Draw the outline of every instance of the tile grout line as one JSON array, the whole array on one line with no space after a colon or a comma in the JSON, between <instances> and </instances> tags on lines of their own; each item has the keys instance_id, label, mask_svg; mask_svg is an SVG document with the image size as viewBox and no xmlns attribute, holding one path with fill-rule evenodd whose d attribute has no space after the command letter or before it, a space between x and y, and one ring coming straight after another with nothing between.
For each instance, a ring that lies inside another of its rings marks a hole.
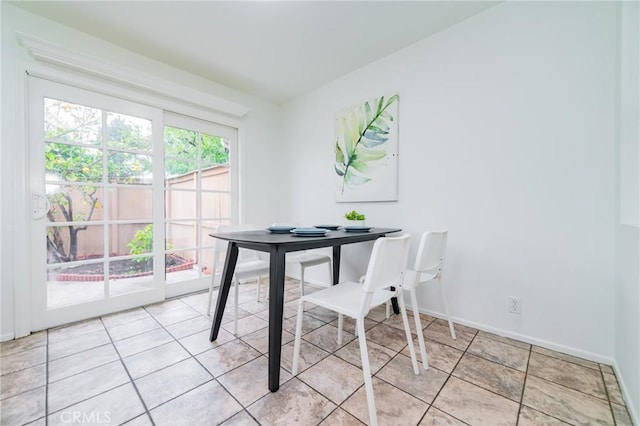
<instances>
[{"instance_id":1,"label":"tile grout line","mask_svg":"<svg viewBox=\"0 0 640 426\"><path fill-rule=\"evenodd\" d=\"M628 408L627 403L624 398L624 395L621 394L622 404L619 404L615 402L610 400L612 408L615 405L622 407L629 418L631 419L630 413ZM601 366L601 370L603 374L607 374L612 375L616 383L616 386L620 394L622 390L620 386L620 383L616 374L612 369L612 373L607 373L603 371ZM608 390L606 387L606 380L605 383L605 388ZM614 415L614 417L614 423L616 420Z\"/></svg>"},{"instance_id":2,"label":"tile grout line","mask_svg":"<svg viewBox=\"0 0 640 426\"><path fill-rule=\"evenodd\" d=\"M529 349L525 349L520 346L513 344L508 341L515 339L513 339L488 332L483 332L482 330L478 330L477 336L483 339L488 339L500 343L524 350L532 350L534 345L529 343L515 340L518 342L527 344L529 347ZM496 336L503 339L507 339L507 341L497 339L491 336ZM479 335L480 332L487 333L483 335Z\"/></svg>"},{"instance_id":3,"label":"tile grout line","mask_svg":"<svg viewBox=\"0 0 640 426\"><path fill-rule=\"evenodd\" d=\"M158 371L161 371L172 366L184 361L189 358L195 358L198 356L215 348L211 348L197 354L192 354L179 340L193 335L205 330L201 330L195 333L182 337L179 339L172 335L162 324L158 322L161 325L158 328L137 334L129 337L130 338L136 337L154 331L162 329L168 333L172 340L173 341L166 342L156 346L151 347L142 351L133 353L124 357L125 358L141 354L150 350L155 349L160 347L171 343L175 341L181 348L183 348L188 355L188 357L182 360L173 363L136 378L137 379L148 376ZM242 340L239 338L221 344L216 347L219 347L225 345L234 341L235 340ZM254 360L251 360L238 366L233 369L228 371L229 372L234 370ZM255 350L262 356L262 353L250 345L246 342L242 341L244 343L248 345ZM155 319L151 313L151 318ZM127 340L125 339L121 339L117 341ZM199 362L196 358L196 363ZM183 321L190 321L188 319ZM253 359L259 358L259 356ZM201 363L200 364L206 369ZM85 371L92 370L90 369Z\"/></svg>"},{"instance_id":4,"label":"tile grout line","mask_svg":"<svg viewBox=\"0 0 640 426\"><path fill-rule=\"evenodd\" d=\"M45 426L48 426L49 421L48 420L48 397L49 375L49 329L46 332L46 337L45 366Z\"/></svg>"},{"instance_id":5,"label":"tile grout line","mask_svg":"<svg viewBox=\"0 0 640 426\"><path fill-rule=\"evenodd\" d=\"M55 414L69 408L73 406L84 402L104 394L108 392L123 386L127 384L126 383L122 383L122 384L114 386L114 387L107 389L97 394L88 397L84 397L84 399L81 399L67 406L61 408L50 414ZM103 366L109 364L117 362L119 360L115 360L113 361L108 363L103 365ZM89 371L91 370L86 370Z\"/></svg>"},{"instance_id":6,"label":"tile grout line","mask_svg":"<svg viewBox=\"0 0 640 426\"><path fill-rule=\"evenodd\" d=\"M604 382L604 378L602 378L605 389L606 399L597 396L586 392L580 391L582 390L572 388L563 384L555 382L552 380L547 379L543 377L538 376L534 374L530 374L533 376L545 381L553 384L582 394L596 399L605 402L609 401L608 389L606 387L606 383ZM588 367L582 366L582 365L563 360L563 359L551 356L536 352L532 352L539 355L556 360L564 361L580 367L585 368L589 370L596 371ZM603 372L600 372L601 377Z\"/></svg>"},{"instance_id":7,"label":"tile grout line","mask_svg":"<svg viewBox=\"0 0 640 426\"><path fill-rule=\"evenodd\" d=\"M605 393L607 397L607 400L611 414L614 424L617 424L615 414L613 410L613 408L611 398L609 393L609 389L605 380L604 375L602 369L599 364L599 370L601 379L605 389ZM614 378L617 382L617 379L614 374Z\"/></svg>"},{"instance_id":8,"label":"tile grout line","mask_svg":"<svg viewBox=\"0 0 640 426\"><path fill-rule=\"evenodd\" d=\"M407 342L400 350L396 351L394 355L379 368L375 374L372 374L372 378L374 377L393 387L403 393L405 393L421 401L426 403L426 402L414 396L392 384L377 376L378 371L379 372L390 363L399 355L405 356L401 354L405 347L409 347ZM356 336L355 338L348 342L344 344L340 347L331 352L329 352L329 356L333 355L339 359L361 370L363 368L354 364L347 360L345 360L339 356L334 353L340 350L354 341L358 341ZM364 387L364 383L357 388L339 404L338 403L335 409L322 420L326 420L333 412L342 407L345 402L361 389ZM400 329L385 323L386 319L379 321L369 318L372 321L376 322L376 324L365 331L365 333L381 324L388 326L397 330L404 331L404 329ZM313 389L325 398L331 402L334 402L320 391L321 390L316 389L310 384L306 382L302 379L298 378L300 381ZM313 343L306 340L304 341L321 350L326 351L325 349L321 348ZM325 326L321 326L311 331L306 334L307 335ZM349 411L342 409L347 413L355 418L359 421L362 421L348 412ZM336 320L332 319L329 323L325 323L325 325L330 325L337 328L330 323ZM429 322L425 328L429 326L435 319ZM324 322L324 320L319 319L310 315L313 318ZM386 346L381 345L377 343L379 345L386 348ZM300 371L299 374L303 373L303 371ZM325 360L328 356L322 359ZM413 340L413 333L412 335L412 342ZM432 405L427 403L430 407ZM307 370L313 367L311 366ZM301 336L302 339L304 336Z\"/></svg>"},{"instance_id":9,"label":"tile grout line","mask_svg":"<svg viewBox=\"0 0 640 426\"><path fill-rule=\"evenodd\" d=\"M602 401L605 401L601 399L590 394L585 393L576 389L571 388L562 384L558 383L536 375L529 372L529 362L527 366L527 371L525 377L525 386L528 377L530 375L548 383L564 388L568 390L577 392L583 394L583 395L592 397ZM537 412L539 412L547 416L559 421L563 423L569 424L569 422L565 420L558 418L556 415L550 414L537 408L530 407L521 403L521 407L525 406ZM530 356L534 353L545 356L549 356L533 351L531 351ZM561 359L555 357L549 357L554 359ZM524 395L524 386L523 388L523 397ZM575 363L574 363L574 365L580 365Z\"/></svg>"},{"instance_id":10,"label":"tile grout line","mask_svg":"<svg viewBox=\"0 0 640 426\"><path fill-rule=\"evenodd\" d=\"M396 351L394 355L379 368L375 374L372 374L372 380L374 376L375 377L385 383L391 386L401 392L411 396L417 399L422 402L426 403L429 407L432 405L425 401L410 394L404 390L392 384L377 376L377 373L381 371L389 364L395 359L399 356L405 356L400 353L408 346L407 342L400 350ZM361 370L363 368L354 364L348 361L343 359L335 354L335 352L343 348L347 345L357 340L357 337L347 343L329 353L327 357L323 358L323 360L327 358L332 355L345 362ZM332 410L323 420L323 422L327 418L334 412L338 409L342 407L345 402L361 389L364 387L364 383L357 388L343 400L340 404L336 404L336 409ZM368 329L370 330L376 327L381 324L383 324L396 330L405 331L393 326L385 324L386 318L381 321L377 321L370 318L369 319L378 323ZM299 380L306 385L310 387L321 395L329 401L334 402L325 395L319 390L315 388L310 384L301 379L294 375ZM306 340L304 341L324 351L327 351L325 349L321 348L313 343ZM355 418L359 421L362 421L348 412L349 411L342 409L347 413ZM307 335L315 331L324 326L322 326L307 333ZM431 320L425 328L435 321ZM324 325L331 325L329 322ZM313 367L314 366L310 366L307 370ZM314 317L310 315L312 318L319 319ZM331 322L335 321L335 319L332 319ZM412 335L412 342L413 340L413 333ZM304 372L300 371L299 374ZM365 334L366 332L369 330L365 330ZM416 332L416 338L417 336L417 330ZM421 419L425 416L423 415Z\"/></svg>"},{"instance_id":11,"label":"tile grout line","mask_svg":"<svg viewBox=\"0 0 640 426\"><path fill-rule=\"evenodd\" d=\"M112 343L108 342L103 344L86 349L67 355L48 361L49 362L54 362L80 354L82 354L95 349L110 345ZM79 374L77 373L76 373L72 375ZM48 349L47 352L48 354ZM83 370L86 371L88 370Z\"/></svg>"},{"instance_id":12,"label":"tile grout line","mask_svg":"<svg viewBox=\"0 0 640 426\"><path fill-rule=\"evenodd\" d=\"M460 419L449 413L433 405L439 395L451 378L451 377L455 377L453 373L470 347L477 336L478 332L476 331L473 336L473 337L468 344L458 360L449 373L447 378L442 385L434 397L431 404L428 404L432 407L446 414L463 423L468 424ZM434 319L423 331L423 335L425 329L429 327L435 320ZM419 420L422 421L426 415L426 414ZM466 382L466 380L460 379L458 380L462 380ZM483 390L485 388L479 387ZM459 330L458 333L463 330ZM476 386L478 385L472 384ZM426 341L425 344L426 347ZM436 342L439 343L441 342ZM447 346L449 345L444 345ZM453 348L456 349L458 348Z\"/></svg>"},{"instance_id":13,"label":"tile grout line","mask_svg":"<svg viewBox=\"0 0 640 426\"><path fill-rule=\"evenodd\" d=\"M164 325L157 320L154 315L147 311L145 307L141 307L160 325L160 328L167 332L176 343L195 361L209 374L211 375L211 380L208 380L201 384L182 393L160 404L156 407L154 409L166 404L192 391L193 390L213 381L215 382L225 390L243 409L236 413L223 421L226 421L237 414L242 411L246 411L246 407L230 392L220 383L217 379L196 357L197 355L192 354L185 346L166 329ZM240 340L239 336L235 336L235 339L224 343L216 347L222 346L225 344L230 343L236 340ZM166 366L151 373L150 374L160 371L169 367L170 366ZM152 418L149 411L148 413L149 417L154 425L155 426L155 423ZM184 361L182 360L170 365L172 366ZM241 365L244 365L254 360L252 360ZM201 352L202 353L206 352L209 350ZM231 371L235 370L235 368L233 370L229 370ZM143 398L140 396L141 400ZM215 348L211 348L210 350ZM260 357L254 358L256 359Z\"/></svg>"},{"instance_id":14,"label":"tile grout line","mask_svg":"<svg viewBox=\"0 0 640 426\"><path fill-rule=\"evenodd\" d=\"M260 354L258 357L244 363L220 375L222 376L229 373L243 366L260 358L264 358L268 360L269 357L253 346L249 343L244 340L243 337L260 331L268 327L268 324L267 327L264 327L246 334L244 336L240 336L234 335L236 340L238 340L256 351ZM232 392L228 389L222 383L218 382L223 389L234 398L234 399L244 409L240 410L246 412L249 417L251 417L259 426L261 423L251 413L248 408L254 405L259 401L269 396L272 393L270 392L253 401L248 405L246 406L236 399ZM312 330L307 333L308 334L326 325L330 324L321 319L312 316L310 317L323 323L323 325ZM253 316L259 319L263 319L257 315L266 310L260 310L262 311L257 312L245 311L249 313L246 317ZM291 375L292 378L281 384L289 383L291 380L296 379L308 386L308 384L301 380L296 376ZM321 393L317 391L317 390L310 386L313 389L329 401L332 401L327 398ZM310 342L306 342L313 346L317 346ZM226 342L219 346L226 344L231 342ZM230 418L238 414L239 412L234 414ZM207 318L210 318L210 315L206 315ZM284 317L284 305L283 307L283 315ZM339 407L336 403L336 409ZM253 303L252 301L247 303ZM285 319L283 317L283 323ZM241 309L241 306L238 307ZM282 365L279 366L282 368ZM268 312L268 308L266 309ZM227 419L223 421L227 421Z\"/></svg>"},{"instance_id":15,"label":"tile grout line","mask_svg":"<svg viewBox=\"0 0 640 426\"><path fill-rule=\"evenodd\" d=\"M523 403L523 399L526 386L527 379L529 375L529 366L531 358L531 355L533 351L533 346L531 345L528 352L527 363L525 371L525 375L523 383L522 391L520 397L519 405L516 422L516 426L519 424L521 411L522 411Z\"/></svg>"},{"instance_id":16,"label":"tile grout line","mask_svg":"<svg viewBox=\"0 0 640 426\"><path fill-rule=\"evenodd\" d=\"M45 362L40 363L13 371L12 372L0 375L0 386L2 382L2 378L14 374L44 365L45 373L45 383L44 385L24 390L23 391L7 397L3 397L0 401L5 401L33 391L44 387L45 396L44 401L45 404L44 409L44 416L38 417L29 421L29 423L44 419L46 426L47 424L47 407L48 389L47 385L48 367L48 347L46 339L44 344L16 352L9 355L0 356L0 366L2 363L2 358L15 355L32 350L44 347L45 353ZM48 331L44 329L45 336L48 336Z\"/></svg>"},{"instance_id":17,"label":"tile grout line","mask_svg":"<svg viewBox=\"0 0 640 426\"><path fill-rule=\"evenodd\" d=\"M601 398L598 398L593 395L585 393L580 391L546 379L542 377L539 377L531 373L532 376L553 384L567 389L579 392L585 395L590 396L602 400ZM492 390L488 389L484 387L468 381L462 378L458 378L458 379L479 387L484 390L512 401L511 399L507 398ZM524 392L526 380L530 373L528 372L529 368L529 360L527 366L527 370L525 373L525 383L523 383L523 396ZM541 411L540 410L536 410L555 419L565 422L552 415ZM499 363L480 357L481 358L494 363L501 366L505 367L510 368ZM529 359L532 354L538 352L533 351L533 345L531 345ZM518 414L521 410L522 402L520 404ZM554 359L561 359L554 357L549 357ZM478 356L471 353L469 354L473 356ZM548 356L540 353L538 355ZM518 346L512 345L516 348ZM580 365L575 363L574 363L576 365ZM515 371L520 371L519 369ZM517 423L519 420L517 418Z\"/></svg>"},{"instance_id":18,"label":"tile grout line","mask_svg":"<svg viewBox=\"0 0 640 426\"><path fill-rule=\"evenodd\" d=\"M248 410L249 406L250 407L259 401L269 396L272 392L270 392L255 400L250 403L246 406L238 400L236 398L231 391L225 387L223 383L218 382L220 386L236 400L240 405L243 409L240 411L246 411L249 416L254 420L255 420L258 425L262 425ZM262 354L253 360L242 365L244 365L263 357L268 360L268 356ZM292 376L291 379L287 380L283 385L296 377ZM239 412L230 417L230 418L238 414ZM235 370L235 369L228 371L230 372ZM223 374L227 374L228 372ZM225 422L220 422L223 423Z\"/></svg>"},{"instance_id":19,"label":"tile grout line","mask_svg":"<svg viewBox=\"0 0 640 426\"><path fill-rule=\"evenodd\" d=\"M533 353L537 353L544 356L563 361L585 368L589 368L588 367L572 361L560 358L555 356L537 352L533 350L534 346L530 344L528 353L527 365L525 373L525 379L523 383L522 394L521 392L518 410L518 416L515 424L519 424L520 416L523 406L523 399L524 393L526 386L527 380L529 377L530 364L531 358ZM434 397L432 403L436 400L438 396L446 385L464 356L468 353L471 355L478 356L469 352L469 349L477 337L481 337L512 346L518 348L523 349L516 345L513 345L507 342L503 342L497 339L493 339L489 336L479 336L477 329L473 337L452 369L447 378L438 391ZM230 392L219 382L217 380L213 374L211 374L213 380L209 380L167 401L166 401L159 405L160 406L174 400L179 397L212 381L216 381L243 409L239 411L223 421L227 421L231 418L235 416L243 411L247 413L248 416L257 421L250 413L247 408L263 398L269 395L269 393L250 404L246 407L236 399L234 395ZM45 424L48 424L48 396L49 374L49 332L47 329L46 344L46 350L45 383ZM153 314L149 314L155 321L160 324L160 328L169 334L173 340L171 341L175 341L190 355L185 359L194 358L196 362L208 372L205 366L196 359L196 355L190 353L182 344L178 339L168 332L167 328L158 321ZM127 368L124 364L123 358L119 351L118 351L116 347L116 352L118 355L119 359L124 366L129 378L134 386L138 395L142 402L146 412L149 417L152 424L155 424L152 419L149 411L144 401L140 395L138 390L133 379L130 374ZM612 402L609 390L604 379L604 373L601 366L597 368L600 372L600 377L603 382L605 387L605 391L606 399L609 405L610 410L613 417L613 409ZM327 418L333 413L343 406L345 401L349 399L354 393L361 389L362 386L360 386L340 404L336 404L336 408L329 413L322 421ZM395 355L384 364L378 371L379 372L383 369L394 359L399 355L407 356L401 353L407 346L406 343L400 351L395 351ZM267 357L262 352L258 350L260 354L258 357L246 362L241 365L234 367L233 369L221 374L222 375L226 374L251 362L261 357ZM198 317L204 317L208 319L211 318L203 314L195 308L189 304L183 301L179 297L174 300L181 300L183 304L187 306L195 311L199 313ZM308 334L313 332L317 330L325 325L331 325L331 323L319 318L310 315L308 316L325 324L307 333ZM349 342L334 350L335 351L328 352L328 356L333 355L344 361L349 362L334 354L345 346L351 343L353 341L349 341ZM550 380L539 377L540 379L564 388L580 392L580 391L563 385ZM250 344L244 341L242 337L234 336L234 339L228 342L226 342L218 346L218 347L234 341L238 341L248 345L253 348ZM112 338L108 330L107 331L111 344L115 349L115 343ZM324 351L325 349L321 348L313 343L304 340L309 344ZM384 320L382 321L376 321L376 324L372 327L375 327L381 324L384 324ZM247 311L250 315L255 317L260 318L257 314L249 311ZM479 387L497 395L503 396L499 394L490 390L486 389L482 386ZM435 318L434 320L430 321L425 328L427 328L435 322ZM407 392L397 387L392 384L389 384L402 392L407 393ZM179 321L175 324L188 321L194 318L191 318ZM313 386L310 385L298 378L301 382L313 389ZM201 331L181 337L185 338L196 334ZM454 376L455 377L468 383L479 386L475 384ZM143 332L129 337L133 337L138 336L145 333ZM436 341L436 343L444 345L449 347L449 345ZM509 367L502 364L496 362L496 364L500 366ZM78 352L80 353L88 351L96 348L91 348L84 351ZM428 413L429 409L434 404L429 404L427 411ZM72 354L58 359L62 359L76 354ZM211 348L201 353L206 352L215 348ZM326 398L322 393L318 391L319 394ZM491 361L485 358L479 357L484 360ZM588 394L584 394L590 396L594 397L594 395ZM143 306L142 309L145 309L145 312L149 313ZM106 329L103 321L102 323L103 327ZM384 382L389 383L382 379L378 378ZM101 393L101 394L110 391L108 390ZM260 329L253 332L256 332L263 329ZM423 420L426 413L422 417ZM435 406L434 409L438 409ZM451 415L448 412L447 415ZM422 331L424 334L424 329ZM549 416L554 418L554 416ZM90 369L85 371L92 370ZM99 347L104 345L100 345ZM175 365L175 363L171 365ZM532 375L536 377L538 376ZM298 376L291 376L294 377Z\"/></svg>"},{"instance_id":20,"label":"tile grout line","mask_svg":"<svg viewBox=\"0 0 640 426\"><path fill-rule=\"evenodd\" d=\"M525 385L526 383L526 379L530 374L534 377L538 378L544 381L569 390L575 391L588 396L595 398L604 402L604 400L593 395L581 391L577 389L574 389L564 385L538 376L534 374L529 373L529 362L530 358L533 353L550 358L557 360L563 361L586 369L593 370L593 369L577 363L565 360L561 358L537 352L533 350L534 345L530 344L529 355L527 366L527 370L525 373ZM471 384L479 387L487 391L499 396L504 397L504 396L484 387L468 381L461 378L457 378ZM535 410L558 420L563 421L552 415L539 410ZM480 357L481 358L487 361L489 361L501 366L511 368L499 363ZM467 352L467 350L464 350L463 357ZM522 403L520 403L519 413L521 409ZM524 383L523 385L523 396L524 394ZM467 346L470 347L473 341ZM469 355L478 356L471 353ZM514 345L510 345L514 347L519 347ZM499 340L493 340L499 342ZM475 335L474 338L475 341Z\"/></svg>"},{"instance_id":21,"label":"tile grout line","mask_svg":"<svg viewBox=\"0 0 640 426\"><path fill-rule=\"evenodd\" d=\"M396 386L392 383L390 383L383 379L379 377L378 378L378 373L381 371L395 359L400 355L405 356L401 353L404 349L404 348L409 346L408 342L407 344L402 347L399 351L396 351L395 355L389 358L390 359L386 362L373 374L371 376L372 382L374 377L392 387L415 398L419 401L426 402L410 394L406 391ZM355 391L341 402L338 406L338 408L342 408L342 405L357 392L364 387L364 382L362 385L358 387ZM374 325L374 326L369 328L369 330L379 325L385 323L383 322L387 320L386 318L382 321L378 321L378 324ZM425 412L420 418L421 422L423 417L427 414L426 411L429 411L429 407L431 407L431 404L427 403L429 406ZM343 410L351 415L359 421L360 421L366 425L367 424L363 422L348 411L343 409ZM412 333L411 338L412 344L413 342L413 335ZM367 357L368 355L369 345L368 347L367 345ZM365 330L365 336L366 334L368 330ZM396 328L397 327L389 326L390 327ZM404 329L402 330L399 329L397 330L404 331ZM332 352L332 355L336 356L338 355L334 355ZM358 367L361 369L362 371L362 367ZM416 359L417 357L418 353L417 355L416 353ZM429 324L431 324L432 320ZM343 358L337 357L341 359ZM347 362L349 361L344 360ZM384 324L387 325L389 324ZM416 336L417 338L417 333Z\"/></svg>"},{"instance_id":22,"label":"tile grout line","mask_svg":"<svg viewBox=\"0 0 640 426\"><path fill-rule=\"evenodd\" d=\"M427 402L415 396L410 394L405 390L398 387L392 383L390 383L377 375L380 371L381 371L395 359L399 356L406 357L406 356L402 354L402 352L405 348L409 346L407 342L399 351L396 351L396 354L392 357L380 367L376 373L372 375L372 378L375 377L390 386L419 400L429 405L426 412L420 419L421 422L422 420L429 410L433 405L433 403L440 392L449 379L449 377L445 381L440 388L440 389L436 394L433 399L431 403L427 403ZM398 330L400 331L404 331L404 329L401 329L385 323L387 320L385 317L385 319L381 321L377 321L377 324L372 327L368 328L370 329L374 329L372 328L379 326L377 325L383 324ZM422 332L424 336L424 330L426 330L429 326L435 322L437 318L433 317L431 318L433 318L426 326L422 328ZM429 369L434 368L439 371L441 371L449 376L453 374L451 374L455 368L455 365L451 371L451 373L447 373L447 372L433 366L429 366ZM437 342L436 342L448 347L459 350L459 349L456 348L443 343ZM354 394L350 394L339 406L340 407L342 407L342 404ZM356 391L362 388L363 385L357 388ZM358 368L362 368L357 366L358 365L351 364ZM462 354L463 356L466 351L466 348L465 350ZM417 334L418 332L416 329L416 337L417 339ZM413 342L413 333L412 335L412 344ZM472 344L470 342L467 348ZM445 414L449 415L451 414L447 413ZM426 338L430 341L431 339ZM462 359L462 356L459 358ZM418 355L416 352L416 356ZM347 362L349 361L344 360ZM458 420L460 419L455 418ZM460 360L457 361L460 362ZM475 334L474 337L475 339ZM456 365L457 367L457 362Z\"/></svg>"},{"instance_id":23,"label":"tile grout line","mask_svg":"<svg viewBox=\"0 0 640 426\"><path fill-rule=\"evenodd\" d=\"M532 348L532 352L546 357L551 358L562 361L584 368L595 371L601 371L599 363L582 358L576 357L572 355L556 351L532 344L530 344ZM534 346L535 347L548 350L550 352L555 353L569 357L574 358L580 359L588 362L595 363L599 368L594 368L581 364L570 359L566 359L552 354L546 354L546 353L533 350Z\"/></svg>"},{"instance_id":24,"label":"tile grout line","mask_svg":"<svg viewBox=\"0 0 640 426\"><path fill-rule=\"evenodd\" d=\"M142 404L146 414L151 422L152 426L155 426L155 423L144 400L141 395L137 386L126 365L107 328L104 324L104 322L100 316L100 320L110 340L112 346L116 352L118 358L122 365L138 397ZM139 416L133 417L135 418L140 417ZM126 421L132 420L131 418Z\"/></svg>"},{"instance_id":25,"label":"tile grout line","mask_svg":"<svg viewBox=\"0 0 640 426\"><path fill-rule=\"evenodd\" d=\"M72 377L100 368L104 366L118 361L118 358L113 360L109 361L99 365L67 375L63 377L50 383L56 383L66 379ZM108 346L113 347L112 343L108 343L104 345L102 345L92 349L100 348L104 346ZM57 361L64 358L60 358L52 361L51 362ZM84 351L76 353L79 354L83 353L88 351ZM75 355L77 354L72 354ZM48 365L47 368L48 370Z\"/></svg>"}]
</instances>

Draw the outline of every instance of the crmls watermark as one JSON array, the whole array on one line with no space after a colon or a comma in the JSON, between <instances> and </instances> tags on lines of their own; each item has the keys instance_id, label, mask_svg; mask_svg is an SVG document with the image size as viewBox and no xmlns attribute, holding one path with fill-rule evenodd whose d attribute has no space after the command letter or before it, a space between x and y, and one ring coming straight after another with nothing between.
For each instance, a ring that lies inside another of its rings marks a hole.
<instances>
[{"instance_id":1,"label":"crmls watermark","mask_svg":"<svg viewBox=\"0 0 640 426\"><path fill-rule=\"evenodd\" d=\"M89 412L79 411L63 411L60 415L60 419L62 423L69 424L107 424L111 422L111 416L109 411L93 411Z\"/></svg>"}]
</instances>

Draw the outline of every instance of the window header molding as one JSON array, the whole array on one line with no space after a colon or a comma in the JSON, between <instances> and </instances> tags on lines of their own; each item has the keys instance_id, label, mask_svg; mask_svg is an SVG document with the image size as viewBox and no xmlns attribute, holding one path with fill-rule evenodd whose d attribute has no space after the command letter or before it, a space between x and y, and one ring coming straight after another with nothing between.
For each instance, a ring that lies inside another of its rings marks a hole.
<instances>
[{"instance_id":1,"label":"window header molding","mask_svg":"<svg viewBox=\"0 0 640 426\"><path fill-rule=\"evenodd\" d=\"M35 60L56 65L68 69L80 72L116 82L122 85L203 107L237 117L242 117L249 112L249 107L218 97L203 93L197 90L155 77L127 67L111 63L98 58L92 57L21 32L15 32L19 43Z\"/></svg>"}]
</instances>

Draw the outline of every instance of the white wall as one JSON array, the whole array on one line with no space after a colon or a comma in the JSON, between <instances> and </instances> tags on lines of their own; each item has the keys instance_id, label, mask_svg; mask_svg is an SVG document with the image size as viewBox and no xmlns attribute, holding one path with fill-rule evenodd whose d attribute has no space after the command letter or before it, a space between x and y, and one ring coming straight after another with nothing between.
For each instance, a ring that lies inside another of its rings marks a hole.
<instances>
[{"instance_id":1,"label":"white wall","mask_svg":"<svg viewBox=\"0 0 640 426\"><path fill-rule=\"evenodd\" d=\"M635 414L636 423L640 422L640 246L640 210L639 206L640 184L640 60L640 4L636 2L625 2L620 7L620 46L619 120L618 145L619 180L617 205L620 211L616 217L615 280L615 353L616 369L626 391L626 399L631 412Z\"/></svg>"},{"instance_id":2,"label":"white wall","mask_svg":"<svg viewBox=\"0 0 640 426\"><path fill-rule=\"evenodd\" d=\"M287 165L281 179L290 196L282 211L283 219L306 222L338 222L346 211L356 208L366 213L371 226L399 226L414 235L412 257L421 231L449 228L450 236L445 275L453 315L463 322L584 357L609 363L614 359L613 320L615 141L616 5L601 3L513 2L500 5L340 79L285 105ZM336 204L334 200L333 144L334 112L374 97L394 93L400 94L400 152L399 201L390 203ZM354 278L363 272L369 248L356 245L344 251L343 278ZM442 311L435 290L421 293L420 304L426 311ZM507 313L507 295L523 299L522 316Z\"/></svg>"},{"instance_id":3,"label":"white wall","mask_svg":"<svg viewBox=\"0 0 640 426\"><path fill-rule=\"evenodd\" d=\"M16 289L30 286L23 272L25 268L29 268L29 250L24 237L29 231L29 221L22 215L16 213L16 207L24 210L27 203L27 190L21 184L26 178L26 145L22 129L18 126L24 95L18 82L18 74L20 67L32 61L23 49L17 45L15 31L19 31L106 61L212 95L245 105L250 108L250 112L241 121L244 137L241 153L242 171L240 178L244 201L241 206L241 213L245 221L259 221L265 223L275 220L277 203L273 203L269 195L276 182L271 166L277 158L278 139L279 107L250 96L146 58L14 7L2 2L2 131L2 140L0 144L0 181L2 185L0 204L2 212L0 226L2 251L0 285L1 296L0 335L1 340L13 337L14 329Z\"/></svg>"}]
</instances>

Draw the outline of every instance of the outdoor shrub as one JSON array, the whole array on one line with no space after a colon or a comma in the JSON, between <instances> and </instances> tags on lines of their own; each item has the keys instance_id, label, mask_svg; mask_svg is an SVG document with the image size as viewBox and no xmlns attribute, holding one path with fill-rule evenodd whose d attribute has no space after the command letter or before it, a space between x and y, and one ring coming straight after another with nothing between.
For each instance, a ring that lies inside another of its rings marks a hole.
<instances>
[{"instance_id":1,"label":"outdoor shrub","mask_svg":"<svg viewBox=\"0 0 640 426\"><path fill-rule=\"evenodd\" d=\"M140 230L136 231L131 241L127 245L130 249L130 254L136 255L146 253L151 253L153 248L153 224L149 224L144 228ZM148 262L151 258L151 256L147 256L143 257L136 258L133 260L140 263L144 262Z\"/></svg>"},{"instance_id":2,"label":"outdoor shrub","mask_svg":"<svg viewBox=\"0 0 640 426\"><path fill-rule=\"evenodd\" d=\"M130 250L130 254L135 255L146 253L153 253L153 224L149 224L143 229L136 231L131 241L127 245ZM135 258L133 260L139 263L147 263L151 261L152 255ZM168 250L173 247L167 243L164 248ZM167 265L170 264L169 260L170 256L166 254Z\"/></svg>"}]
</instances>

